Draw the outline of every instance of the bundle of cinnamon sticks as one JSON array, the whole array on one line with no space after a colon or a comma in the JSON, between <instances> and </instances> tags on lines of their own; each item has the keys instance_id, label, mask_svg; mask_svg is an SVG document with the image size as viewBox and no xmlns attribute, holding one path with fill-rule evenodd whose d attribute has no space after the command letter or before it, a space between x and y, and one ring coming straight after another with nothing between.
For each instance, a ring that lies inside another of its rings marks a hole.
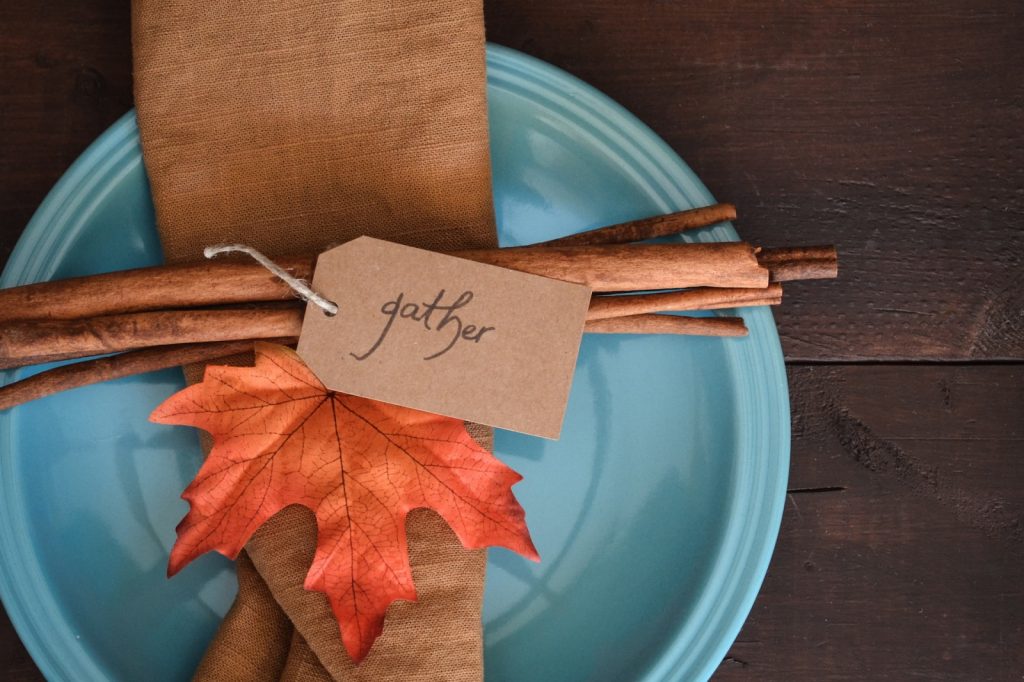
<instances>
[{"instance_id":1,"label":"bundle of cinnamon sticks","mask_svg":"<svg viewBox=\"0 0 1024 682\"><path fill-rule=\"evenodd\" d=\"M235 260L137 269L0 290L0 369L109 354L113 356L62 366L0 388L0 410L56 392L133 374L236 355L250 349L255 339L295 344L306 308L286 284L257 263ZM740 242L631 244L735 219L735 208L727 203L715 205L602 228L527 247L453 252L454 256L562 280L587 284L594 291L584 331L592 333L742 336L748 332L740 317L689 317L664 313L780 304L783 281L837 277L837 255L833 246L762 249ZM315 266L315 255L280 259L279 264L299 278L310 280Z\"/></svg>"}]
</instances>

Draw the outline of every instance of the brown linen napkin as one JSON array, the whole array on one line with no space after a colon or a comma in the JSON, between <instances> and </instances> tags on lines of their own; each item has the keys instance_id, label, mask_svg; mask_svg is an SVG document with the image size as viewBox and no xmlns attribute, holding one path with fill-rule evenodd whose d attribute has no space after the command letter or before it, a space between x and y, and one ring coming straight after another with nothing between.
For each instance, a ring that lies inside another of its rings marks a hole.
<instances>
[{"instance_id":1,"label":"brown linen napkin","mask_svg":"<svg viewBox=\"0 0 1024 682\"><path fill-rule=\"evenodd\" d=\"M434 249L494 247L485 92L482 0L399 0L383 3L355 0L133 0L136 103L143 150L167 262L198 260L206 244L241 241L275 256L312 251L364 234ZM392 605L382 635L365 661L356 668L347 657L325 597L301 588L315 545L316 527L309 511L293 506L278 514L255 535L238 563L240 593L196 675L207 680L343 679L348 680L478 680L482 677L481 604L485 554L465 551L438 515L424 510L412 513L408 527L411 561L420 601Z\"/></svg>"}]
</instances>

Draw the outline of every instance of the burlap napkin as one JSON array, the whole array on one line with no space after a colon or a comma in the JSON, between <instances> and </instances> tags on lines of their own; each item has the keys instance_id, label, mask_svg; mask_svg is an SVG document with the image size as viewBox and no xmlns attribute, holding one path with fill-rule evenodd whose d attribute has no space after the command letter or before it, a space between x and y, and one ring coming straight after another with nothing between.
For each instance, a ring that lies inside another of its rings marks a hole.
<instances>
[{"instance_id":1,"label":"burlap napkin","mask_svg":"<svg viewBox=\"0 0 1024 682\"><path fill-rule=\"evenodd\" d=\"M136 100L143 150L167 261L199 260L202 246L239 240L276 255L313 252L363 233L436 250L494 246L486 111L482 0L263 0L133 0L133 28ZM383 634L358 668L347 658L324 595L301 589L316 540L311 513L294 506L274 517L252 540L238 563L240 593L196 675L207 680L341 679L350 680L476 680L482 678L481 605L485 553L464 551L439 516L424 510L414 512L409 523L410 552L419 601L392 605Z\"/></svg>"}]
</instances>

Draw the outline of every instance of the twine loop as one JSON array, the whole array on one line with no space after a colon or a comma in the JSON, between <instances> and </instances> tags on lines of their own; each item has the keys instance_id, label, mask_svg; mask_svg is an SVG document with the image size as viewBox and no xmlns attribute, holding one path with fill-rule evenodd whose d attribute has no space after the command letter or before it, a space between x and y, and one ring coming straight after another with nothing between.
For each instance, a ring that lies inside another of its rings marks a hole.
<instances>
[{"instance_id":1,"label":"twine loop","mask_svg":"<svg viewBox=\"0 0 1024 682\"><path fill-rule=\"evenodd\" d=\"M236 252L248 255L290 287L300 299L314 304L329 316L337 315L338 309L337 304L327 299L312 289L307 282L294 276L259 251L249 246L242 244L220 244L206 247L203 252L206 259L212 259L221 254Z\"/></svg>"}]
</instances>

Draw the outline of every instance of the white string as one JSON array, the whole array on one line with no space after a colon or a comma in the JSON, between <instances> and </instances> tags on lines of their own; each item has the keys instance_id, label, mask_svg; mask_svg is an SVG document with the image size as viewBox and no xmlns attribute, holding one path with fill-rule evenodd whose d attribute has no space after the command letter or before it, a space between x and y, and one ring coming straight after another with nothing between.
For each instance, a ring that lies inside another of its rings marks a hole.
<instances>
[{"instance_id":1,"label":"white string","mask_svg":"<svg viewBox=\"0 0 1024 682\"><path fill-rule=\"evenodd\" d=\"M212 259L218 255L231 252L238 252L247 254L289 286L302 300L310 302L322 309L327 314L332 316L338 313L338 304L328 300L316 292L302 279L295 277L256 249L243 244L221 244L209 246L204 249L204 256L208 259Z\"/></svg>"}]
</instances>

